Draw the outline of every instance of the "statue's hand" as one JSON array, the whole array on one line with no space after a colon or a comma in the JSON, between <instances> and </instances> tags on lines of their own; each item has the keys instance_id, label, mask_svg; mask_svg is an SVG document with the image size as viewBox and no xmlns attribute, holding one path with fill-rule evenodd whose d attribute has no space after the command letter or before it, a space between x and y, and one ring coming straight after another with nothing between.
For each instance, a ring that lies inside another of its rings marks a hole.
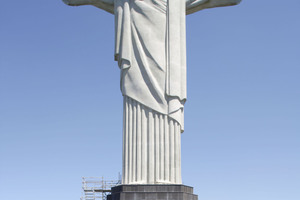
<instances>
[{"instance_id":1,"label":"statue's hand","mask_svg":"<svg viewBox=\"0 0 300 200\"><path fill-rule=\"evenodd\" d=\"M104 10L112 14L114 14L114 0L61 0L66 4L72 6L88 5L92 5L99 8Z\"/></svg>"},{"instance_id":2,"label":"statue's hand","mask_svg":"<svg viewBox=\"0 0 300 200\"><path fill-rule=\"evenodd\" d=\"M201 0L186 0L187 4L186 5L186 13L189 14L196 12L203 9L218 7L229 6L235 5L239 4L242 0L207 0L209 1Z\"/></svg>"},{"instance_id":3,"label":"statue's hand","mask_svg":"<svg viewBox=\"0 0 300 200\"><path fill-rule=\"evenodd\" d=\"M242 1L240 0L210 0L209 4L210 4L211 7L215 7L226 6L236 5L240 3Z\"/></svg>"},{"instance_id":4,"label":"statue's hand","mask_svg":"<svg viewBox=\"0 0 300 200\"><path fill-rule=\"evenodd\" d=\"M86 5L91 5L95 2L92 0L63 0L64 3L71 6L75 6Z\"/></svg>"}]
</instances>

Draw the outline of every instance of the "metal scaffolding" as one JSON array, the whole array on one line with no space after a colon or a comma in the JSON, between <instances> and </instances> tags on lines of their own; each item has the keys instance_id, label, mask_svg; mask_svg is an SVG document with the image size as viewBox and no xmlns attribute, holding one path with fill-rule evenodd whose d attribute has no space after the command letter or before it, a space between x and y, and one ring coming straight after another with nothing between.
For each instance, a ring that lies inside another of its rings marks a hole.
<instances>
[{"instance_id":1,"label":"metal scaffolding","mask_svg":"<svg viewBox=\"0 0 300 200\"><path fill-rule=\"evenodd\" d=\"M119 180L115 181L116 180L104 180L104 178L102 177L82 177L82 188L83 190L81 200L100 200L98 199L106 200L106 196L111 192L111 188L122 183L119 176Z\"/></svg>"}]
</instances>

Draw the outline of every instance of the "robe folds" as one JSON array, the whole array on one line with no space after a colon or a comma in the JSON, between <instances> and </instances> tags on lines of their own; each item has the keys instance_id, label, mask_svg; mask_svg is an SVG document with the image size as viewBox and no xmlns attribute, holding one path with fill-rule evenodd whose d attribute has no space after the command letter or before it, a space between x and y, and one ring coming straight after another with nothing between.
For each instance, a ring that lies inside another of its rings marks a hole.
<instances>
[{"instance_id":1,"label":"robe folds","mask_svg":"<svg viewBox=\"0 0 300 200\"><path fill-rule=\"evenodd\" d=\"M149 0L123 0L115 2L115 26L116 30L115 57L121 69L121 90L123 95L127 96L160 113L167 115L177 121L180 124L182 132L184 127L183 118L183 106L186 99L186 82L185 27L185 1Z\"/></svg>"}]
</instances>

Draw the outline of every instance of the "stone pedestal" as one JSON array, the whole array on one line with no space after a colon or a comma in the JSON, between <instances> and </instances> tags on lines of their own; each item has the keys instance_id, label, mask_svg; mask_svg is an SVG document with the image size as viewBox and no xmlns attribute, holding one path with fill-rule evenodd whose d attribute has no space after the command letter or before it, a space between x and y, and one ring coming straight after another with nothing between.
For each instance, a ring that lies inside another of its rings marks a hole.
<instances>
[{"instance_id":1,"label":"stone pedestal","mask_svg":"<svg viewBox=\"0 0 300 200\"><path fill-rule=\"evenodd\" d=\"M119 186L113 187L112 190L111 195L108 195L107 200L198 200L198 196L194 194L193 193L193 188L188 186L182 185L121 185Z\"/></svg>"}]
</instances>

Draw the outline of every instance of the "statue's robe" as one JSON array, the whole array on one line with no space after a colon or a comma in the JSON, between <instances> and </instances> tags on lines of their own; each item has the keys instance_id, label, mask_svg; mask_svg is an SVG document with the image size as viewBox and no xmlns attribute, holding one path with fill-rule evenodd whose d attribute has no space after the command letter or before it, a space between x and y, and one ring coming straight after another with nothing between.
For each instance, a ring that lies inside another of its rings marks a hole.
<instances>
[{"instance_id":1,"label":"statue's robe","mask_svg":"<svg viewBox=\"0 0 300 200\"><path fill-rule=\"evenodd\" d=\"M143 183L152 184L156 183L181 184L180 139L180 133L183 128L183 105L186 99L185 29L185 5L183 0L172 12L175 16L170 16L169 7L166 0L125 0L115 2L115 18L116 36L115 57L121 69L121 90L124 97L124 128L123 183L128 184ZM171 24L169 21L171 17L176 18ZM139 141L144 138L146 138L145 142Z\"/></svg>"},{"instance_id":2,"label":"statue's robe","mask_svg":"<svg viewBox=\"0 0 300 200\"><path fill-rule=\"evenodd\" d=\"M121 1L115 4L116 30L116 40L115 55L121 69L121 90L123 95L129 97L159 113L167 115L178 122L183 131L183 105L186 99L186 73L185 44L185 6L184 2L179 6L173 6L177 9L170 12L176 16L171 16L168 9L166 0L156 0L132 1L127 0ZM169 23L171 17L175 21Z\"/></svg>"}]
</instances>

